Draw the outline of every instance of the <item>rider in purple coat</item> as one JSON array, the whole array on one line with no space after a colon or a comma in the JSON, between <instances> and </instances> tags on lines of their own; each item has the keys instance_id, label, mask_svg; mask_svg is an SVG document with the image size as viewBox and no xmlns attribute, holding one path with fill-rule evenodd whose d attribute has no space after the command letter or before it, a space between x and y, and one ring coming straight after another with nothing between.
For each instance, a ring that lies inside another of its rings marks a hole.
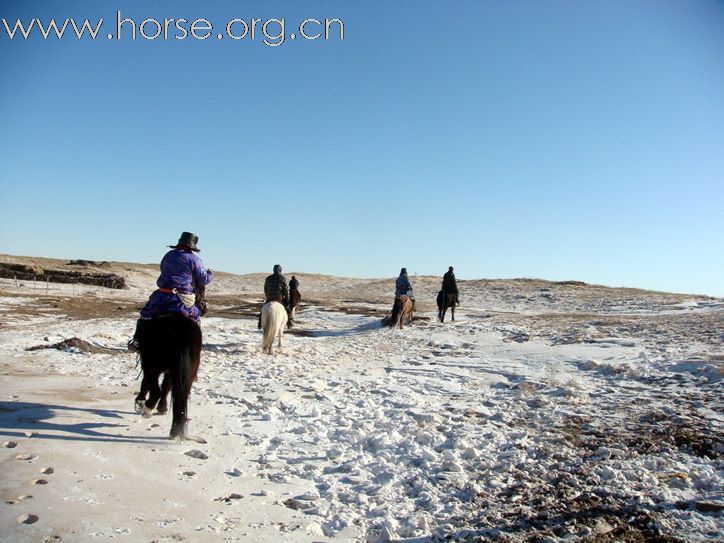
<instances>
[{"instance_id":1,"label":"rider in purple coat","mask_svg":"<svg viewBox=\"0 0 724 543\"><path fill-rule=\"evenodd\" d=\"M212 281L214 276L213 271L205 269L199 257L193 253L201 251L197 248L198 236L188 232L183 232L176 246L169 246L172 250L166 253L160 264L161 274L156 282L158 289L152 293L147 303L141 310L139 324L144 320L148 320L163 314L180 314L191 319L199 325L201 313L196 301L194 287L204 287ZM138 325L133 339L129 344L129 350L137 350Z\"/></svg>"}]
</instances>

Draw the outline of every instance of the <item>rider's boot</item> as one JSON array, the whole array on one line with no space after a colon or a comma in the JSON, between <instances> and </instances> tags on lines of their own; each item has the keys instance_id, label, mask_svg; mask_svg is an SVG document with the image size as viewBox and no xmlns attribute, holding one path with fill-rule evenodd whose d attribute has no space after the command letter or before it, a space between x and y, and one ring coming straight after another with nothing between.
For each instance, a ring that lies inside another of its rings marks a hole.
<instances>
[{"instance_id":1,"label":"rider's boot","mask_svg":"<svg viewBox=\"0 0 724 543\"><path fill-rule=\"evenodd\" d=\"M140 344L139 341L139 332L141 321L141 319L138 319L136 327L133 338L127 343L127 348L129 352L138 352Z\"/></svg>"}]
</instances>

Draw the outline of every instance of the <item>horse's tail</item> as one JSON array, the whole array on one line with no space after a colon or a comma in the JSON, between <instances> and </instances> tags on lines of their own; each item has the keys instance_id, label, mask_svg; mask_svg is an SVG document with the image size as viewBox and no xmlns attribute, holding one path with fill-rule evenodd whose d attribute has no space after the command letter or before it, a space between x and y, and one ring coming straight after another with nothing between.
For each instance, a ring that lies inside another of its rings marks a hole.
<instances>
[{"instance_id":1,"label":"horse's tail","mask_svg":"<svg viewBox=\"0 0 724 543\"><path fill-rule=\"evenodd\" d=\"M173 358L170 368L170 374L172 386L173 414L173 422L170 434L171 438L185 439L188 411L188 400L194 375L192 347L195 343L193 338L199 334L196 324L187 319L183 318L179 332L172 354Z\"/></svg>"},{"instance_id":2,"label":"horse's tail","mask_svg":"<svg viewBox=\"0 0 724 543\"><path fill-rule=\"evenodd\" d=\"M396 297L394 301L393 306L392 313L390 319L390 328L394 328L399 320L402 306L402 301L400 297Z\"/></svg>"},{"instance_id":3,"label":"horse's tail","mask_svg":"<svg viewBox=\"0 0 724 543\"><path fill-rule=\"evenodd\" d=\"M442 310L443 305L444 293L441 289L438 293L437 298L437 303L438 309Z\"/></svg>"}]
</instances>

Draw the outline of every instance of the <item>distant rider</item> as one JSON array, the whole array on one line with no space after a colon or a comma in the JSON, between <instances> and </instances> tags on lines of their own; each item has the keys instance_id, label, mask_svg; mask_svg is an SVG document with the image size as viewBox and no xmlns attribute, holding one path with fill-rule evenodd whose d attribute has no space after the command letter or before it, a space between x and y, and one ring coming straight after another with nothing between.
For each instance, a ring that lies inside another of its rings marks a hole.
<instances>
[{"instance_id":1,"label":"distant rider","mask_svg":"<svg viewBox=\"0 0 724 543\"><path fill-rule=\"evenodd\" d=\"M196 289L203 288L213 280L214 275L212 270L205 269L201 260L195 253L200 252L197 246L198 236L189 232L183 232L175 246L169 246L172 250L166 253L161 262L160 267L161 273L156 283L158 287L151 295L147 303L141 310L134 337L128 344L128 349L132 351L138 351L138 345L139 330L143 322L165 314L180 314L192 320L200 326L201 309L196 298Z\"/></svg>"},{"instance_id":2,"label":"distant rider","mask_svg":"<svg viewBox=\"0 0 724 543\"><path fill-rule=\"evenodd\" d=\"M414 312L415 304L415 299L412 286L408 276L406 268L402 267L396 282L395 291L395 298L399 298L400 296L405 295L411 300Z\"/></svg>"},{"instance_id":3,"label":"distant rider","mask_svg":"<svg viewBox=\"0 0 724 543\"><path fill-rule=\"evenodd\" d=\"M453 266L449 266L448 270L443 277L441 290L442 290L444 294L454 294L455 296L456 305L459 305L458 293L459 294L455 276Z\"/></svg>"},{"instance_id":4,"label":"distant rider","mask_svg":"<svg viewBox=\"0 0 724 543\"><path fill-rule=\"evenodd\" d=\"M281 265L277 264L273 266L273 274L266 277L264 285L265 303L272 301L276 301L280 303L286 308L289 306L289 290L286 279L282 274L282 269ZM261 329L261 314L260 312L258 323L258 328Z\"/></svg>"}]
</instances>

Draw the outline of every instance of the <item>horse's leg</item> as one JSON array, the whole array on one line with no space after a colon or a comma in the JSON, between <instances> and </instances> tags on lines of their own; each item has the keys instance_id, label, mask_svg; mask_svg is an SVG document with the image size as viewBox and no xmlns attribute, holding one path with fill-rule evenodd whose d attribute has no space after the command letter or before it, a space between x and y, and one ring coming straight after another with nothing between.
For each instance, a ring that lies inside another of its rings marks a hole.
<instances>
[{"instance_id":1,"label":"horse's leg","mask_svg":"<svg viewBox=\"0 0 724 543\"><path fill-rule=\"evenodd\" d=\"M455 300L453 300L450 307L451 313L451 319L454 323L455 319L454 317L455 313Z\"/></svg>"},{"instance_id":2,"label":"horse's leg","mask_svg":"<svg viewBox=\"0 0 724 543\"><path fill-rule=\"evenodd\" d=\"M282 341L283 333L284 328L282 327L279 328L278 339L278 347L280 352L282 351L283 343Z\"/></svg>"},{"instance_id":3,"label":"horse's leg","mask_svg":"<svg viewBox=\"0 0 724 543\"><path fill-rule=\"evenodd\" d=\"M161 390L158 383L159 373L154 372L151 374L144 372L144 379L146 382L149 392L149 396L144 404L143 415L146 418L151 417L154 408L159 400L161 394Z\"/></svg>"},{"instance_id":4,"label":"horse's leg","mask_svg":"<svg viewBox=\"0 0 724 543\"><path fill-rule=\"evenodd\" d=\"M135 412L140 414L143 411L147 393L148 393L148 386L146 382L145 372L141 381L140 390L134 401L134 408Z\"/></svg>"},{"instance_id":5,"label":"horse's leg","mask_svg":"<svg viewBox=\"0 0 724 543\"><path fill-rule=\"evenodd\" d=\"M169 376L168 372L165 372L163 378L161 389L161 395L160 400L157 407L157 412L163 415L168 412L168 395L171 389L171 380Z\"/></svg>"}]
</instances>

